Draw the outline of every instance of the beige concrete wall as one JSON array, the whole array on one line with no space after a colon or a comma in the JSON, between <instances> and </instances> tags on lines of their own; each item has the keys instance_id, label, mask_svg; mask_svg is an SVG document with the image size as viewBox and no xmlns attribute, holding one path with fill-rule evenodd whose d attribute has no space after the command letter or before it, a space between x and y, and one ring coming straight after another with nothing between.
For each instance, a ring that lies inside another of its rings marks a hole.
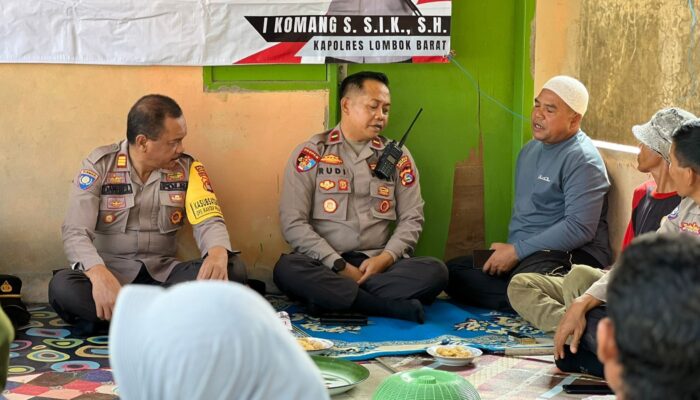
<instances>
[{"instance_id":1,"label":"beige concrete wall","mask_svg":"<svg viewBox=\"0 0 700 400\"><path fill-rule=\"evenodd\" d=\"M637 169L636 155L619 151L604 149L600 149L601 154L605 163L608 174L611 184L611 188L608 198L608 219L610 239L610 243L615 259L619 254L621 249L621 245L627 226L629 222L632 209L632 195L635 187L647 180L652 178L651 175L640 173Z\"/></svg>"},{"instance_id":2,"label":"beige concrete wall","mask_svg":"<svg viewBox=\"0 0 700 400\"><path fill-rule=\"evenodd\" d=\"M561 74L576 76L585 83L590 93L589 109L582 123L583 129L594 138L618 143L637 144L630 130L633 125L646 122L657 109L673 105L680 106L700 115L700 83L697 76L700 71L700 58L693 44L700 41L700 34L697 30L691 35L691 11L687 3L673 0L539 0L537 4L535 38L535 85L536 91L551 76ZM617 151L601 150L613 185L610 195L609 219L611 232L611 244L617 254L629 218L633 188L649 177L638 172L634 155Z\"/></svg>"},{"instance_id":3,"label":"beige concrete wall","mask_svg":"<svg viewBox=\"0 0 700 400\"><path fill-rule=\"evenodd\" d=\"M582 127L593 137L620 143L636 144L630 132L631 125L645 122L657 109L677 105L700 115L700 57L697 46L700 41L700 29L691 30L692 16L688 2L669 0L538 0L536 15L535 85L536 90L552 75L569 74L577 77L585 83L592 97Z\"/></svg>"},{"instance_id":4,"label":"beige concrete wall","mask_svg":"<svg viewBox=\"0 0 700 400\"><path fill-rule=\"evenodd\" d=\"M542 86L550 77L563 74L575 76L578 74L578 59L576 50L579 45L580 12L581 0L537 0L536 5L535 27L534 71L534 87L536 96Z\"/></svg>"},{"instance_id":5,"label":"beige concrete wall","mask_svg":"<svg viewBox=\"0 0 700 400\"><path fill-rule=\"evenodd\" d=\"M669 0L638 0L632 1L610 0L539 0L537 4L535 38L535 92L552 76L563 74L575 76L585 83L590 93L588 112L583 120L582 127L591 137L618 143L636 144L631 132L632 125L645 122L656 109L673 103L671 97L682 97L686 91L679 89L685 79L670 72L678 69L683 45L688 39L689 32L682 26L690 20L683 15L690 12L681 2ZM609 197L608 222L610 226L610 243L616 257L619 253L620 245L630 216L632 192L637 185L651 177L636 170L636 154L601 149L612 185ZM658 69L669 73L657 74ZM660 96L661 91L668 95Z\"/></svg>"},{"instance_id":6,"label":"beige concrete wall","mask_svg":"<svg viewBox=\"0 0 700 400\"><path fill-rule=\"evenodd\" d=\"M279 230L277 207L283 167L293 147L305 138L324 129L328 100L328 92L222 93L204 93L202 69L186 67L121 67L46 65L0 65L0 271L24 276L29 300L45 299L46 285L51 270L66 265L60 235L60 228L66 206L69 185L83 158L95 147L121 140L125 135L126 114L134 101L146 93L163 93L176 99L184 110L189 132L185 142L186 150L203 161L207 168L225 215L234 246L242 250L252 276L268 279L273 265L280 253L287 249ZM196 249L188 229L181 236L179 253L184 259L197 257Z\"/></svg>"}]
</instances>

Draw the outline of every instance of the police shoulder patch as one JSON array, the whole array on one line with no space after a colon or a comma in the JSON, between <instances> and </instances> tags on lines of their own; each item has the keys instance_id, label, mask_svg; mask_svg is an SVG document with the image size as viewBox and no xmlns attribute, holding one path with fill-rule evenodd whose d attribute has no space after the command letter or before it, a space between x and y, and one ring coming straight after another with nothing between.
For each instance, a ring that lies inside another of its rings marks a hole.
<instances>
[{"instance_id":1,"label":"police shoulder patch","mask_svg":"<svg viewBox=\"0 0 700 400\"><path fill-rule=\"evenodd\" d=\"M95 171L90 169L81 169L78 178L78 184L81 190L86 190L93 186L94 182L99 178L99 174Z\"/></svg>"},{"instance_id":2,"label":"police shoulder patch","mask_svg":"<svg viewBox=\"0 0 700 400\"><path fill-rule=\"evenodd\" d=\"M399 160L396 165L396 168L400 170L407 166L411 167L411 163L409 158L407 155L403 155Z\"/></svg>"},{"instance_id":3,"label":"police shoulder patch","mask_svg":"<svg viewBox=\"0 0 700 400\"><path fill-rule=\"evenodd\" d=\"M302 172L306 172L310 170L316 166L321 158L319 154L315 151L305 146L301 151L297 157L296 162L296 167L297 171Z\"/></svg>"},{"instance_id":4,"label":"police shoulder patch","mask_svg":"<svg viewBox=\"0 0 700 400\"><path fill-rule=\"evenodd\" d=\"M670 220L676 219L678 217L679 213L679 208L678 206L666 217Z\"/></svg>"},{"instance_id":5,"label":"police shoulder patch","mask_svg":"<svg viewBox=\"0 0 700 400\"><path fill-rule=\"evenodd\" d=\"M401 184L406 187L412 186L415 182L415 176L413 172L412 168L405 168L400 172Z\"/></svg>"}]
</instances>

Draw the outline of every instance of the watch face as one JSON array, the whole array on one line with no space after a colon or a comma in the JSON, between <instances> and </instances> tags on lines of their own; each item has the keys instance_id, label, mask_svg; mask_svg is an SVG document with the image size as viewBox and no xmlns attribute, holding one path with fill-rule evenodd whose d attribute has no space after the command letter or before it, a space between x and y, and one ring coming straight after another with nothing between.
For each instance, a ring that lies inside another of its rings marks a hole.
<instances>
[{"instance_id":1,"label":"watch face","mask_svg":"<svg viewBox=\"0 0 700 400\"><path fill-rule=\"evenodd\" d=\"M339 272L345 269L346 265L346 261L343 259L341 258L334 261L333 268L332 268L335 272Z\"/></svg>"}]
</instances>

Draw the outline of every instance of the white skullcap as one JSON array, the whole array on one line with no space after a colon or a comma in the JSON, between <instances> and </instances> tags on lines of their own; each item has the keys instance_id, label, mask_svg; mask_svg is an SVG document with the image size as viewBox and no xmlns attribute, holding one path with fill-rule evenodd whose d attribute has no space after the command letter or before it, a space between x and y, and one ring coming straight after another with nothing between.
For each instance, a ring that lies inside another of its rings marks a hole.
<instances>
[{"instance_id":1,"label":"white skullcap","mask_svg":"<svg viewBox=\"0 0 700 400\"><path fill-rule=\"evenodd\" d=\"M553 77L545 83L542 89L548 89L556 94L573 110L577 113L583 116L587 110L587 106L589 98L588 92L586 88L581 82L574 78L562 75Z\"/></svg>"}]
</instances>

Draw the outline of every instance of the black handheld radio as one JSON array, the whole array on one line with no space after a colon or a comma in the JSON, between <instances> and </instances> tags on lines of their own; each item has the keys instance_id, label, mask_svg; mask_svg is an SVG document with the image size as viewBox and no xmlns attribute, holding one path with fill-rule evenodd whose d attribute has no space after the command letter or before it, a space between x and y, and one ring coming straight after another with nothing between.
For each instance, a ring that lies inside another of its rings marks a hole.
<instances>
[{"instance_id":1,"label":"black handheld radio","mask_svg":"<svg viewBox=\"0 0 700 400\"><path fill-rule=\"evenodd\" d=\"M403 136L398 144L393 140L387 145L374 170L375 175L381 179L388 180L392 180L395 172L396 166L403 153L402 148L413 126L423 110L421 107L420 109L406 132Z\"/></svg>"}]
</instances>

